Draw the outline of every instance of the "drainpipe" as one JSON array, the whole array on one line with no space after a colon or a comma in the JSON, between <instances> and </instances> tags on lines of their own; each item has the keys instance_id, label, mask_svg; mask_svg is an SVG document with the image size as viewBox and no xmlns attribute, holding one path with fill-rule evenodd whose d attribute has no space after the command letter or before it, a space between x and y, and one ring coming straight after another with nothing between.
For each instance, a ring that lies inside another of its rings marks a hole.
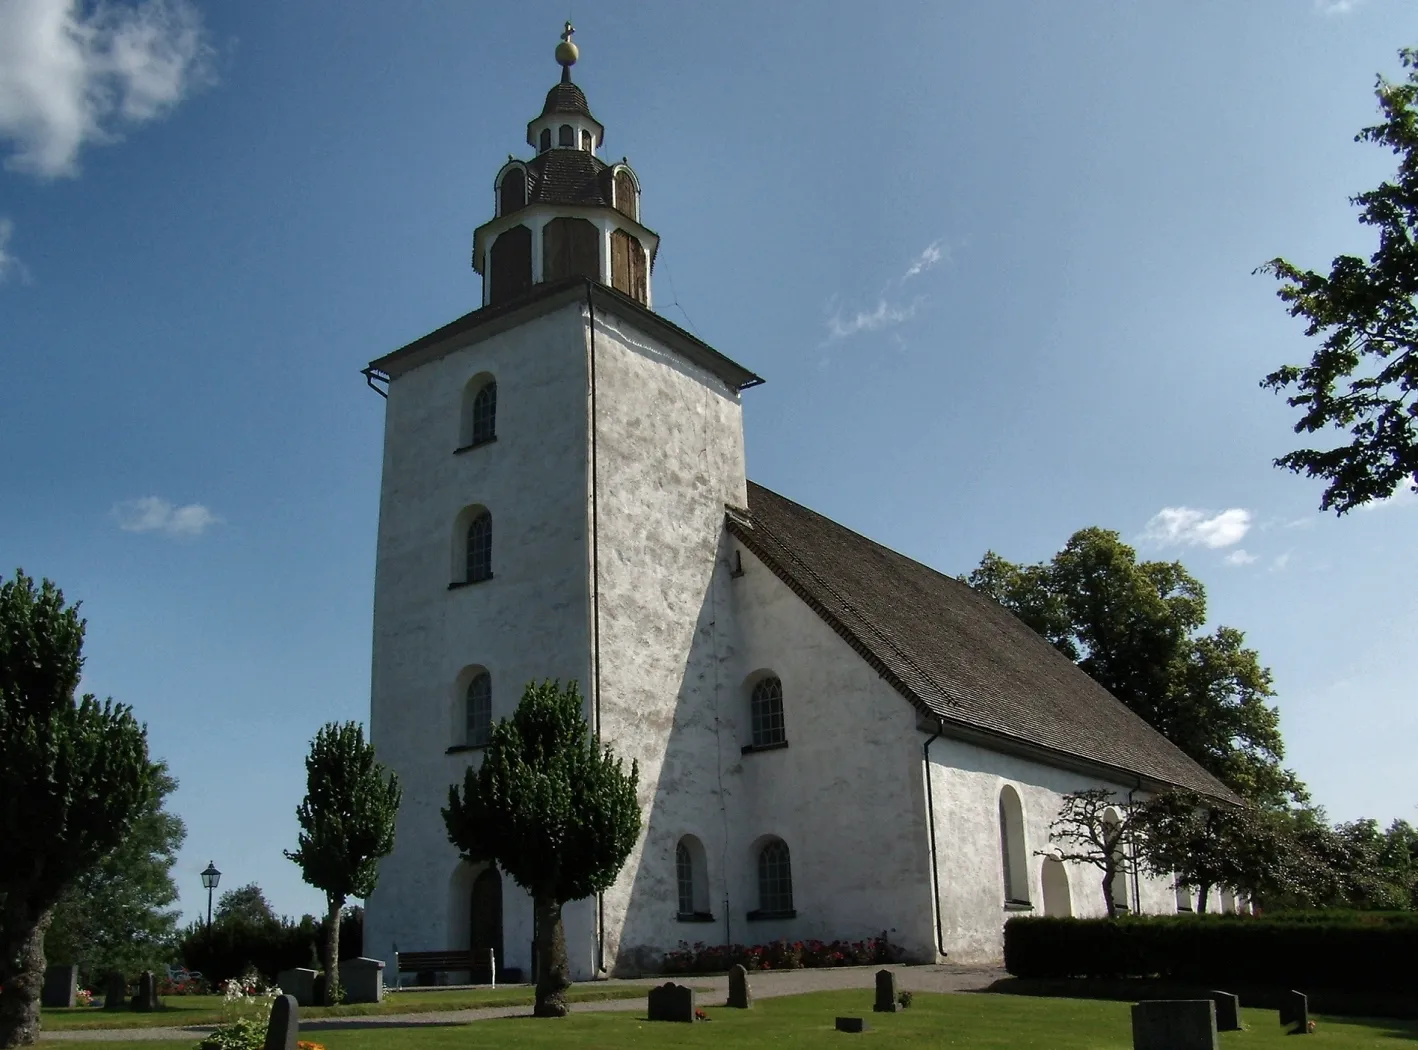
<instances>
[{"instance_id":1,"label":"drainpipe","mask_svg":"<svg viewBox=\"0 0 1418 1050\"><path fill-rule=\"evenodd\" d=\"M923 744L923 759L927 798L929 843L933 893L933 909L935 913L935 928L936 948L941 956L947 955L943 943L943 929L941 913L936 829L934 820L933 789L929 753L930 745L942 736L942 726L938 723L935 733Z\"/></svg>"}]
</instances>

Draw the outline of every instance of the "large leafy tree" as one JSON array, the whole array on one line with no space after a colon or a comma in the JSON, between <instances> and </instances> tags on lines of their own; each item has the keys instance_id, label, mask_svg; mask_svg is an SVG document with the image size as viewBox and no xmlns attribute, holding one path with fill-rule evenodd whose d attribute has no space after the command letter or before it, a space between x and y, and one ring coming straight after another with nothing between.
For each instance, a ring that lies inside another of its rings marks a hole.
<instances>
[{"instance_id":1,"label":"large leafy tree","mask_svg":"<svg viewBox=\"0 0 1418 1050\"><path fill-rule=\"evenodd\" d=\"M330 723L319 729L306 760L308 792L296 811L301 830L296 851L285 854L300 866L306 882L325 892L327 903L325 1005L334 1004L339 988L339 940L341 912L348 897L366 898L377 886L377 862L393 850L396 818L401 798L397 777L376 761L373 744L365 740L362 728L356 723Z\"/></svg>"},{"instance_id":2,"label":"large leafy tree","mask_svg":"<svg viewBox=\"0 0 1418 1050\"><path fill-rule=\"evenodd\" d=\"M259 925L270 925L280 922L260 886L253 882L240 887L224 891L218 899L215 911L215 922L236 921Z\"/></svg>"},{"instance_id":3,"label":"large leafy tree","mask_svg":"<svg viewBox=\"0 0 1418 1050\"><path fill-rule=\"evenodd\" d=\"M1260 665L1258 653L1245 647L1243 632L1223 626L1201 634L1206 618L1205 588L1178 562L1141 561L1114 531L1094 527L1078 530L1049 562L1019 566L989 551L967 579L971 586L996 599L1210 772L1247 799L1272 807L1306 796L1298 777L1281 766L1284 753L1277 710L1267 702L1274 695L1271 672Z\"/></svg>"},{"instance_id":4,"label":"large leafy tree","mask_svg":"<svg viewBox=\"0 0 1418 1050\"><path fill-rule=\"evenodd\" d=\"M450 786L448 807L442 811L450 840L469 863L494 862L533 897L536 922L538 962L535 1015L564 1016L568 1010L565 994L570 985L561 906L608 889L622 868L641 830L641 816L637 797L639 765L633 762L628 774L609 748L600 749L591 738L582 712L583 702L575 681L563 689L558 682L528 683L513 718L501 720L494 728L480 767L467 770L462 787Z\"/></svg>"},{"instance_id":5,"label":"large leafy tree","mask_svg":"<svg viewBox=\"0 0 1418 1050\"><path fill-rule=\"evenodd\" d=\"M151 802L158 771L148 758L146 732L126 706L76 694L80 678L85 621L48 579L38 586L20 571L0 589L0 1048L34 1043L39 1031L38 996L45 968L44 935L56 905L69 887L119 845Z\"/></svg>"},{"instance_id":6,"label":"large leafy tree","mask_svg":"<svg viewBox=\"0 0 1418 1050\"><path fill-rule=\"evenodd\" d=\"M1349 442L1330 448L1303 448L1276 459L1276 465L1326 481L1320 508L1341 513L1388 496L1404 484L1418 488L1418 51L1406 49L1399 53L1407 78L1396 84L1379 77L1376 93L1383 120L1359 132L1355 140L1385 147L1399 159L1395 177L1352 198L1362 224L1377 229L1379 244L1368 260L1346 254L1333 259L1328 276L1277 258L1260 268L1280 280L1278 295L1292 316L1305 320L1307 336L1321 340L1308 365L1285 365L1265 377L1262 386L1291 392L1286 403L1302 410L1295 433L1313 433L1331 428L1346 432Z\"/></svg>"},{"instance_id":7,"label":"large leafy tree","mask_svg":"<svg viewBox=\"0 0 1418 1050\"><path fill-rule=\"evenodd\" d=\"M165 810L165 802L178 785L161 763L155 769L152 794L123 841L110 854L76 880L57 903L44 941L49 961L78 963L87 982L93 983L110 970L133 974L172 961L179 913L172 908L179 896L171 874L186 833L182 819Z\"/></svg>"}]
</instances>

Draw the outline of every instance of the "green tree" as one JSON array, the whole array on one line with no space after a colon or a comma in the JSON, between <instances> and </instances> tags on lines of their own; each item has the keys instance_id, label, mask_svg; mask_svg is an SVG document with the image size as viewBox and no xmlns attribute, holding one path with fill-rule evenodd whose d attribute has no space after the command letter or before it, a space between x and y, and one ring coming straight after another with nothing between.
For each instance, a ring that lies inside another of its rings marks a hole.
<instances>
[{"instance_id":1,"label":"green tree","mask_svg":"<svg viewBox=\"0 0 1418 1050\"><path fill-rule=\"evenodd\" d=\"M1292 316L1306 320L1306 336L1322 340L1307 366L1285 365L1266 376L1261 385L1278 391L1294 389L1286 403L1303 411L1294 432L1311 434L1331 427L1345 432L1350 442L1332 448L1295 450L1275 460L1275 465L1326 481L1320 507L1340 514L1390 495L1405 483L1418 489L1418 51L1406 48L1399 53L1406 80L1394 84L1379 76L1375 90L1383 120L1360 131L1355 140L1386 148L1399 158L1396 177L1349 199L1360 210L1359 222L1378 231L1378 248L1368 260L1345 254L1333 259L1328 277L1276 258L1259 269L1281 281L1277 294Z\"/></svg>"},{"instance_id":2,"label":"green tree","mask_svg":"<svg viewBox=\"0 0 1418 1050\"><path fill-rule=\"evenodd\" d=\"M339 994L339 938L341 913L348 897L367 898L378 882L377 862L393 850L396 818L401 798L397 777L376 761L373 744L365 741L362 728L356 723L330 723L319 729L307 758L307 794L296 811L301 830L296 851L285 854L300 866L306 882L325 892L327 901L325 1005L334 1004Z\"/></svg>"},{"instance_id":3,"label":"green tree","mask_svg":"<svg viewBox=\"0 0 1418 1050\"><path fill-rule=\"evenodd\" d=\"M103 861L80 876L60 898L44 940L47 959L79 964L83 979L92 985L110 970L134 974L146 969L157 970L173 959L179 913L171 908L179 896L171 874L186 833L182 819L165 810L165 802L178 785L161 762L154 768L153 793L123 840Z\"/></svg>"},{"instance_id":4,"label":"green tree","mask_svg":"<svg viewBox=\"0 0 1418 1050\"><path fill-rule=\"evenodd\" d=\"M40 1025L38 997L45 967L44 936L55 906L68 888L122 842L151 801L157 769L148 759L146 729L137 723L128 707L85 695L77 700L85 622L78 615L78 604L66 606L61 591L47 579L39 587L19 570L13 579L0 584L0 1048L27 1045L36 1041Z\"/></svg>"},{"instance_id":5,"label":"green tree","mask_svg":"<svg viewBox=\"0 0 1418 1050\"><path fill-rule=\"evenodd\" d=\"M1139 855L1131 846L1135 831L1137 804L1116 798L1113 792L1101 789L1090 789L1063 795L1059 812L1049 829L1049 840L1056 845L1052 851L1036 851L1036 855L1057 857L1061 861L1083 864L1100 869L1104 903L1110 918L1116 918L1118 908L1114 893L1115 881L1139 870Z\"/></svg>"},{"instance_id":6,"label":"green tree","mask_svg":"<svg viewBox=\"0 0 1418 1050\"><path fill-rule=\"evenodd\" d=\"M1209 634L1199 633L1206 620L1205 588L1178 562L1138 561L1136 552L1113 531L1095 527L1078 530L1048 563L1018 566L989 551L968 578L969 585L1002 603L1105 688L1234 791L1260 804L1275 807L1306 796L1303 784L1280 764L1284 754L1278 712L1266 702L1274 695L1271 672L1260 665L1257 652L1244 646L1244 635L1233 627L1219 627Z\"/></svg>"},{"instance_id":7,"label":"green tree","mask_svg":"<svg viewBox=\"0 0 1418 1050\"><path fill-rule=\"evenodd\" d=\"M225 891L218 898L214 916L215 922L237 920L260 925L274 924L280 921L258 884L250 883L241 887Z\"/></svg>"},{"instance_id":8,"label":"green tree","mask_svg":"<svg viewBox=\"0 0 1418 1050\"><path fill-rule=\"evenodd\" d=\"M626 773L609 748L600 749L590 737L578 688L574 680L563 690L558 682L529 683L511 720L503 719L494 727L480 767L467 769L462 788L450 786L448 807L442 810L450 841L470 863L493 862L533 897L537 937L538 969L535 1015L564 1016L568 1011L565 993L570 984L562 918L562 904L604 891L613 883L641 831L637 763Z\"/></svg>"}]
</instances>

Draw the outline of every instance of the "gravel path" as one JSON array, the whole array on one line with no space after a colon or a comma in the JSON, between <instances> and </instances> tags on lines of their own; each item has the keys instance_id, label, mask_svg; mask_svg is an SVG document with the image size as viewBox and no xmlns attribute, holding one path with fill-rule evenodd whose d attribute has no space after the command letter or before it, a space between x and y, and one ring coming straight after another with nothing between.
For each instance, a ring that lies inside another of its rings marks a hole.
<instances>
[{"instance_id":1,"label":"gravel path","mask_svg":"<svg viewBox=\"0 0 1418 1050\"><path fill-rule=\"evenodd\" d=\"M874 975L879 967L847 967L764 972L749 975L754 998L794 995L814 991L874 988ZM426 1026L453 1026L486 1019L530 1015L530 1006L518 1006L311 1020L300 1025L302 1033L342 1029L396 1028ZM920 966L893 965L899 989L926 992L961 992L981 989L1007 974L1001 969L942 965ZM115 1029L43 1032L43 1041L190 1041L211 1029L211 1025L180 1028ZM720 1002L727 996L727 977L688 977L674 978L695 988L705 1002ZM644 997L572 1004L573 1012L635 1011L645 1009ZM597 981L608 986L654 986L670 978ZM415 996L417 992L394 993Z\"/></svg>"}]
</instances>

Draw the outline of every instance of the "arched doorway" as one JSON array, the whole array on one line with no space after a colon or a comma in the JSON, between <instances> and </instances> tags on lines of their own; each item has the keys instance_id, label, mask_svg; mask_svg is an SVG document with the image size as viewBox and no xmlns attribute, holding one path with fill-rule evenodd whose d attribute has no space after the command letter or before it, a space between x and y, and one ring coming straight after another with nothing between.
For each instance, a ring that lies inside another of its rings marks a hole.
<instances>
[{"instance_id":1,"label":"arched doorway","mask_svg":"<svg viewBox=\"0 0 1418 1050\"><path fill-rule=\"evenodd\" d=\"M471 978L474 983L489 983L491 979L488 963L488 950L495 952L498 970L504 967L503 946L502 886L500 876L495 867L488 867L476 877L472 886L470 908L470 948L476 965Z\"/></svg>"},{"instance_id":2,"label":"arched doorway","mask_svg":"<svg viewBox=\"0 0 1418 1050\"><path fill-rule=\"evenodd\" d=\"M1062 862L1057 857L1045 857L1042 864L1041 875L1044 915L1050 917L1071 917L1071 895L1066 871Z\"/></svg>"}]
</instances>

